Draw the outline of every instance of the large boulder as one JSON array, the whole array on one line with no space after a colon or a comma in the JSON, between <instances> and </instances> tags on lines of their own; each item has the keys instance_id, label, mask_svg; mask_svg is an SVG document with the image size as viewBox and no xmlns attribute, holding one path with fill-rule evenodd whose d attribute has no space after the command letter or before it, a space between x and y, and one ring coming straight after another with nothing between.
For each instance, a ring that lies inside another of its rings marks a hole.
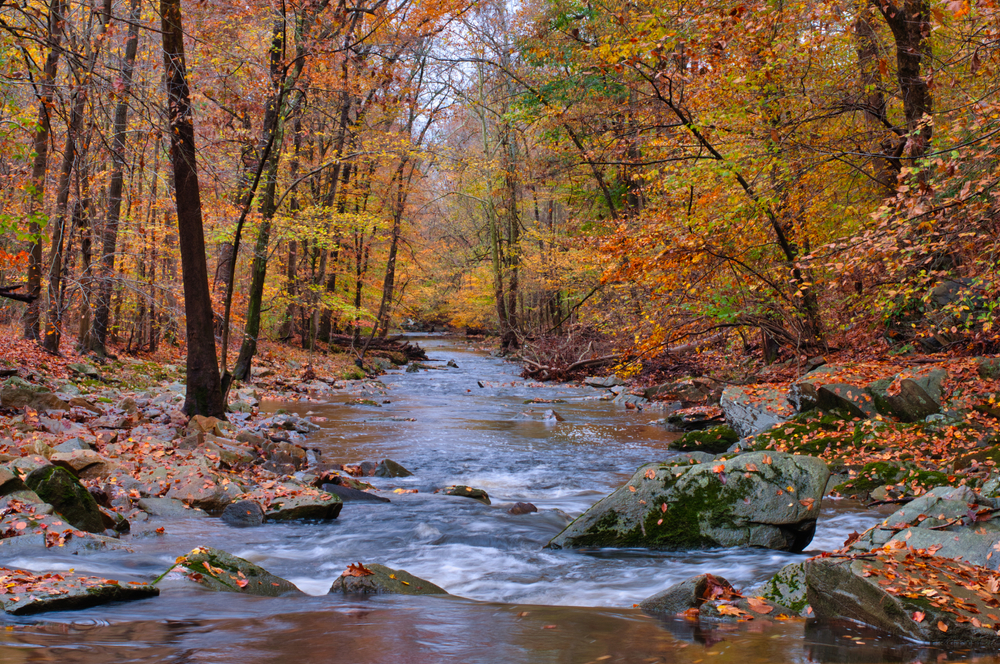
<instances>
[{"instance_id":1,"label":"large boulder","mask_svg":"<svg viewBox=\"0 0 1000 664\"><path fill-rule=\"evenodd\" d=\"M60 398L55 394L44 389L33 385L17 377L13 377L7 380L0 388L0 407L20 409L28 407L40 412L51 410L70 410L70 404Z\"/></svg>"},{"instance_id":2,"label":"large boulder","mask_svg":"<svg viewBox=\"0 0 1000 664\"><path fill-rule=\"evenodd\" d=\"M148 598L159 594L159 589L144 583L123 583L118 580L68 573L36 574L19 570L0 568L0 583L4 591L0 595L0 603L6 613L16 615L32 614L49 611L75 610L116 601L128 601Z\"/></svg>"},{"instance_id":3,"label":"large boulder","mask_svg":"<svg viewBox=\"0 0 1000 664\"><path fill-rule=\"evenodd\" d=\"M605 547L646 547L673 550L744 546L801 551L811 542L829 474L826 463L815 457L752 452L725 461L691 465L649 464L640 468L627 484L593 506L548 543L550 548Z\"/></svg>"},{"instance_id":4,"label":"large boulder","mask_svg":"<svg viewBox=\"0 0 1000 664\"><path fill-rule=\"evenodd\" d=\"M873 399L875 407L881 414L897 418L904 422L918 422L933 414L940 412L943 392L942 385L947 376L947 371L932 366L906 370L893 377L873 382L867 388Z\"/></svg>"},{"instance_id":5,"label":"large boulder","mask_svg":"<svg viewBox=\"0 0 1000 664\"><path fill-rule=\"evenodd\" d=\"M1000 607L996 591L1000 578L992 570L907 548L901 543L891 550L883 549L862 558L815 558L804 563L808 600L817 619L824 621L849 620L867 625L897 637L945 646L963 646L997 648L1000 644L1000 621L989 616L997 614Z\"/></svg>"},{"instance_id":6,"label":"large boulder","mask_svg":"<svg viewBox=\"0 0 1000 664\"><path fill-rule=\"evenodd\" d=\"M720 405L731 428L742 438L759 434L786 420L794 414L786 394L782 391L764 386L730 386L723 391Z\"/></svg>"},{"instance_id":7,"label":"large boulder","mask_svg":"<svg viewBox=\"0 0 1000 664\"><path fill-rule=\"evenodd\" d=\"M763 585L759 590L762 597L774 603L788 607L798 615L805 615L808 605L805 575L803 563L792 563L783 567L769 579Z\"/></svg>"},{"instance_id":8,"label":"large boulder","mask_svg":"<svg viewBox=\"0 0 1000 664\"><path fill-rule=\"evenodd\" d=\"M30 473L26 479L26 485L45 502L49 504L73 526L81 530L93 533L102 533L105 528L99 507L89 492L68 472L62 468L54 466L45 466Z\"/></svg>"},{"instance_id":9,"label":"large boulder","mask_svg":"<svg viewBox=\"0 0 1000 664\"><path fill-rule=\"evenodd\" d=\"M340 593L349 594L393 594L416 595L449 594L445 590L428 581L412 575L404 570L397 570L378 564L365 565L358 563L350 565L333 583L328 594Z\"/></svg>"},{"instance_id":10,"label":"large boulder","mask_svg":"<svg viewBox=\"0 0 1000 664\"><path fill-rule=\"evenodd\" d=\"M153 583L158 583L163 579L175 575L181 575L209 590L264 596L275 596L300 592L291 582L276 576L248 561L223 551L209 547L198 547L178 559L171 568Z\"/></svg>"}]
</instances>

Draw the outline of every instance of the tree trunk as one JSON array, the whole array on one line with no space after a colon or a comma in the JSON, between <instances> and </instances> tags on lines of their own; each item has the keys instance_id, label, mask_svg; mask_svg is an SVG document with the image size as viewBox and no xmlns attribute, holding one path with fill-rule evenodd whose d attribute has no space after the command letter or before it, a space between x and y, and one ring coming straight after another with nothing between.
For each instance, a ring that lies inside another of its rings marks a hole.
<instances>
[{"instance_id":1,"label":"tree trunk","mask_svg":"<svg viewBox=\"0 0 1000 664\"><path fill-rule=\"evenodd\" d=\"M915 160L923 156L929 150L933 129L931 122L932 98L927 80L922 75L923 66L930 66L932 56L930 42L931 29L929 0L903 0L899 6L885 0L874 4L882 14L895 39L897 63L897 77L903 102L907 134L906 142L903 152L906 157Z\"/></svg>"},{"instance_id":2,"label":"tree trunk","mask_svg":"<svg viewBox=\"0 0 1000 664\"><path fill-rule=\"evenodd\" d=\"M212 306L209 285L199 184L195 156L194 124L186 73L180 0L160 0L161 20L170 135L170 153L174 177L177 220L185 301L187 352L187 391L183 409L185 414L226 417L212 324Z\"/></svg>"},{"instance_id":3,"label":"tree trunk","mask_svg":"<svg viewBox=\"0 0 1000 664\"><path fill-rule=\"evenodd\" d=\"M52 0L49 6L47 40L49 49L38 84L38 124L33 140L34 156L31 175L31 205L29 209L29 233L31 239L27 280L27 295L33 299L29 301L23 319L23 334L25 339L39 340L39 321L43 251L43 227L38 218L44 215L44 197L48 156L48 147L51 124L49 113L55 91L55 84L66 10L66 0Z\"/></svg>"},{"instance_id":4,"label":"tree trunk","mask_svg":"<svg viewBox=\"0 0 1000 664\"><path fill-rule=\"evenodd\" d=\"M141 18L141 0L131 0L127 41L121 71L122 91L115 109L111 150L112 166L108 196L108 212L103 231L97 298L92 328L87 340L88 349L99 354L105 354L110 320L110 304L116 256L124 179L128 101L131 90L138 44L139 23Z\"/></svg>"}]
</instances>

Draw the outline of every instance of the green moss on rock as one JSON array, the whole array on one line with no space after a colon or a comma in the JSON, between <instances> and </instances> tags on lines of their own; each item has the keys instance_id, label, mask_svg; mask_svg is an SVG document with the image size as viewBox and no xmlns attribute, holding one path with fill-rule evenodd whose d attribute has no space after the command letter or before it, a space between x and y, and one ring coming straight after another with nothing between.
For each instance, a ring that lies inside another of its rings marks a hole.
<instances>
[{"instance_id":1,"label":"green moss on rock","mask_svg":"<svg viewBox=\"0 0 1000 664\"><path fill-rule=\"evenodd\" d=\"M692 431L685 434L679 439L670 444L670 448L682 451L700 451L713 454L723 453L739 440L739 436L729 425L722 425L701 431Z\"/></svg>"}]
</instances>

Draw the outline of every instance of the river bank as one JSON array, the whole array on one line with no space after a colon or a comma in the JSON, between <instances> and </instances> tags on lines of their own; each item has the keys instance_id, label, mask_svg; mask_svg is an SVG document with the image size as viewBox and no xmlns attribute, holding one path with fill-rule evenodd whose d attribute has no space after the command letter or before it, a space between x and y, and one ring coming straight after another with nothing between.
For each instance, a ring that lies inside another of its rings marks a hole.
<instances>
[{"instance_id":1,"label":"river bank","mask_svg":"<svg viewBox=\"0 0 1000 664\"><path fill-rule=\"evenodd\" d=\"M647 617L630 606L700 572L723 575L741 588L761 583L783 566L838 547L852 530L862 531L886 515L843 499L825 503L814 541L804 555L756 548L683 552L639 550L557 551L541 548L571 520L621 484L643 463L671 456L670 446L679 436L654 423L657 414L602 400L607 390L577 385L540 385L517 379L517 368L450 340L429 336L422 340L437 368L411 373L392 369L377 382L344 383L322 394L284 392L296 401L261 400L246 422L262 423L280 409L320 428L302 436L301 447L331 465L393 458L415 474L404 478L357 478L373 484L391 504L346 503L335 521L276 521L251 529L235 529L216 517L185 514L155 517L120 539L133 550L69 551L64 546L6 555L1 564L39 573L70 570L120 581L151 581L194 547L211 546L234 553L297 585L307 596L269 599L227 595L226 608L189 582L163 588L159 598L18 620L13 642L75 645L93 653L91 633L53 636L50 626L99 620L92 637L116 644L120 634L150 631L144 643L173 652L196 643L223 660L227 645L197 636L210 629L226 636L230 650L248 655L246 661L277 661L279 644L289 638L309 662L309 652L334 639L362 662L401 652L392 640L401 640L418 661L497 661L487 642L511 654L507 661L586 661L610 655L614 661L642 661L664 656L689 662L716 651L722 661L749 647L764 662L775 656L799 657L822 644L831 659L843 658L856 633L841 630L820 636L803 622L775 623L762 632L763 620L726 627ZM338 598L324 594L346 567L359 561L405 569L469 600L451 598ZM456 484L486 489L493 505L432 492ZM411 624L408 632L393 629L365 647L359 639L391 624ZM178 619L188 625L169 646L163 627ZM514 515L507 511L515 502L531 502L537 513ZM633 635L642 645L617 644L616 631ZM141 456L158 460L172 455L151 446ZM546 421L545 410L556 409L563 421ZM879 654L897 646L876 638ZM414 609L423 618L407 623Z\"/></svg>"}]
</instances>

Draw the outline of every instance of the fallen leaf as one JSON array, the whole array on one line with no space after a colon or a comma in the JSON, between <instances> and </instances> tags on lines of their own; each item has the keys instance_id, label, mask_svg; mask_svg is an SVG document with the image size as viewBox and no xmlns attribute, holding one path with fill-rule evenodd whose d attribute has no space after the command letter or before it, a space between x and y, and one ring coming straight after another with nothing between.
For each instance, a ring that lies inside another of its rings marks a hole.
<instances>
[{"instance_id":1,"label":"fallen leaf","mask_svg":"<svg viewBox=\"0 0 1000 664\"><path fill-rule=\"evenodd\" d=\"M947 632L948 631L948 627L944 622L940 621L938 621L937 626L939 630L943 632Z\"/></svg>"},{"instance_id":2,"label":"fallen leaf","mask_svg":"<svg viewBox=\"0 0 1000 664\"><path fill-rule=\"evenodd\" d=\"M365 567L362 563L358 562L358 563L349 565L347 569L343 572L341 576L346 577L362 577L375 574L371 570Z\"/></svg>"},{"instance_id":3,"label":"fallen leaf","mask_svg":"<svg viewBox=\"0 0 1000 664\"><path fill-rule=\"evenodd\" d=\"M747 601L751 609L757 613L766 614L771 612L773 608L767 601L760 597L750 597Z\"/></svg>"},{"instance_id":4,"label":"fallen leaf","mask_svg":"<svg viewBox=\"0 0 1000 664\"><path fill-rule=\"evenodd\" d=\"M918 611L914 611L912 616L914 621L918 623L922 622L926 617L924 612Z\"/></svg>"}]
</instances>

